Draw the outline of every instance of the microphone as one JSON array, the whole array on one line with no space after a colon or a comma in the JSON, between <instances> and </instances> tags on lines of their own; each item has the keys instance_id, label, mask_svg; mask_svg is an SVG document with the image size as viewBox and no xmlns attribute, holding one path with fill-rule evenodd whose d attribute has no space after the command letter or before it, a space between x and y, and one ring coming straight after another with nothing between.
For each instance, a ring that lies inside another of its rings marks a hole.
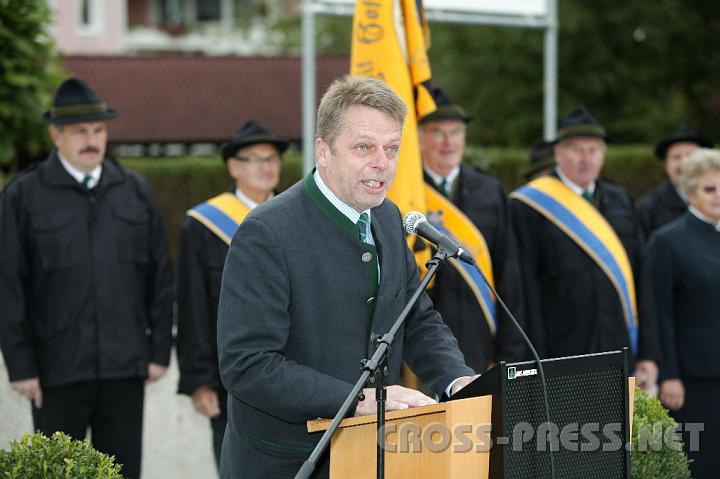
<instances>
[{"instance_id":1,"label":"microphone","mask_svg":"<svg viewBox=\"0 0 720 479\"><path fill-rule=\"evenodd\" d=\"M444 234L428 222L424 215L415 211L411 211L404 217L403 224L406 233L413 235L418 235L450 253L449 257L455 257L469 264L474 265L484 282L514 326L518 330L531 352L537 364L540 375L545 410L546 422L551 425L550 412L546 381L543 364L535 348L523 329L497 292L489 282L483 271L479 268L472 256L467 253L450 237ZM555 460L552 446L549 450L550 455L551 477L555 479Z\"/></svg>"},{"instance_id":2,"label":"microphone","mask_svg":"<svg viewBox=\"0 0 720 479\"><path fill-rule=\"evenodd\" d=\"M449 256L459 259L467 264L474 265L475 261L473 257L462 249L455 240L440 231L427 221L426 217L423 214L416 211L412 211L407 213L404 219L403 224L405 231L409 234L419 236L438 246L438 248L447 251Z\"/></svg>"}]
</instances>

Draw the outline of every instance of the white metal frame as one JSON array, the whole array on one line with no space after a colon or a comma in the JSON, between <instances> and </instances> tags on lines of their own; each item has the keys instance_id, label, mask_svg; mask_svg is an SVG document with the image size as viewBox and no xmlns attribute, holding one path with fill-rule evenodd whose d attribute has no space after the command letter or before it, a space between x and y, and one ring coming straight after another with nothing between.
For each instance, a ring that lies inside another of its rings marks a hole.
<instances>
[{"instance_id":1,"label":"white metal frame","mask_svg":"<svg viewBox=\"0 0 720 479\"><path fill-rule=\"evenodd\" d=\"M426 6L426 16L429 21L466 24L478 24L513 27L544 29L544 136L547 141L554 138L556 132L557 102L557 36L558 32L557 11L557 0L545 0L545 15L515 15L503 13L479 13L475 11L465 11L456 8L452 10L430 5ZM316 46L315 41L316 29L315 16L320 15L329 15L352 16L354 12L354 2L347 0L303 0L302 11L302 124L303 146L303 168L306 174L314 167L314 142L316 91Z\"/></svg>"}]
</instances>

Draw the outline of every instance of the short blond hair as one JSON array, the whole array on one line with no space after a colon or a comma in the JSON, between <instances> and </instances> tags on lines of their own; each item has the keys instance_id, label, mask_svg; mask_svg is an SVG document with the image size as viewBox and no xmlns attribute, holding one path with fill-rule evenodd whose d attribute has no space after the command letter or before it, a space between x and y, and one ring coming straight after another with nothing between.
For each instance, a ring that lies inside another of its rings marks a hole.
<instances>
[{"instance_id":1,"label":"short blond hair","mask_svg":"<svg viewBox=\"0 0 720 479\"><path fill-rule=\"evenodd\" d=\"M317 114L316 138L321 138L333 149L335 141L345 128L345 118L347 110L354 105L360 105L375 109L388 115L399 123L401 129L408 111L407 107L395 92L384 82L375 78L346 75L333 81L321 99Z\"/></svg>"},{"instance_id":2,"label":"short blond hair","mask_svg":"<svg viewBox=\"0 0 720 479\"><path fill-rule=\"evenodd\" d=\"M720 150L716 149L698 148L683 160L679 180L679 186L684 195L689 196L693 193L698 186L699 180L701 176L708 172L720 172Z\"/></svg>"}]
</instances>

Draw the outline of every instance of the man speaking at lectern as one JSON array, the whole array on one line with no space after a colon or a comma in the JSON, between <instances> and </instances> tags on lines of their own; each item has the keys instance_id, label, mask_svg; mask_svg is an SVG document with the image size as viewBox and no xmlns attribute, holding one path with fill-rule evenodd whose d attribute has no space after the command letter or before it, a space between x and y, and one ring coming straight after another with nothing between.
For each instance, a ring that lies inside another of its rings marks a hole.
<instances>
[{"instance_id":1,"label":"man speaking at lectern","mask_svg":"<svg viewBox=\"0 0 720 479\"><path fill-rule=\"evenodd\" d=\"M320 434L307 434L306 420L335 415L360 375L362 359L371 357L376 347L377 338L388 331L419 284L416 262L406 243L399 209L385 197L396 172L402 127L408 108L386 84L376 79L347 76L334 82L323 96L317 113L316 169L285 192L254 209L241 224L230 247L224 271L218 315L218 346L221 378L228 392L228 423L222 448L221 473L222 477L292 478L320 439ZM408 361L414 372L437 393L454 392L472 381L473 370L466 366L454 338L426 295L421 296L399 333L388 357L388 411L429 404L434 400L416 391L397 386L402 358ZM375 413L375 389L365 388L365 399L350 411L356 415ZM329 464L327 453L312 477L327 477ZM375 443L357 446L376 448Z\"/></svg>"}]
</instances>

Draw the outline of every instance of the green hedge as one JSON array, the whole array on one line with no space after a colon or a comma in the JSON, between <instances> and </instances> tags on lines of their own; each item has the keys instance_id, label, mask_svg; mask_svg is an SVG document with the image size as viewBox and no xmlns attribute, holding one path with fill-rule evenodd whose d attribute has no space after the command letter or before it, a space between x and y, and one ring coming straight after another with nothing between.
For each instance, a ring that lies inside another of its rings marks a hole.
<instances>
[{"instance_id":1,"label":"green hedge","mask_svg":"<svg viewBox=\"0 0 720 479\"><path fill-rule=\"evenodd\" d=\"M217 156L207 157L135 158L120 160L122 164L146 177L151 185L164 219L174 261L177 255L176 244L185 212L191 207L229 188L232 183L222 162ZM662 164L654 159L651 146L646 145L611 146L608 152L604 173L607 178L628 188L636 197L661 181L663 174ZM468 147L466 161L487 171L499 178L509 191L523 184L522 174L528 167L528 150L519 148L477 147ZM298 150L290 150L285 156L279 189L284 190L302 177L302 157Z\"/></svg>"},{"instance_id":2,"label":"green hedge","mask_svg":"<svg viewBox=\"0 0 720 479\"><path fill-rule=\"evenodd\" d=\"M149 182L163 218L170 245L171 258L176 262L180 228L184 220L186 211L197 204L225 191L233 185L232 181L223 162L217 157L175 157L173 158L136 158L119 160L123 165L143 175ZM291 152L285 155L279 190L287 189L301 177L302 165L301 155Z\"/></svg>"},{"instance_id":3,"label":"green hedge","mask_svg":"<svg viewBox=\"0 0 720 479\"><path fill-rule=\"evenodd\" d=\"M157 158L123 159L121 163L145 176L150 183L164 218L173 260L177 256L176 244L183 219L187 209L227 189L232 185L224 165L217 157L202 157L182 158ZM607 178L624 186L637 197L650 187L659 183L663 175L662 163L654 159L651 147L646 145L610 146L603 175ZM528 167L528 149L490 147L486 148L468 147L466 161L483 169L498 177L509 191L523 184L522 174ZM279 190L284 190L302 177L302 159L300 151L291 150L285 156Z\"/></svg>"},{"instance_id":4,"label":"green hedge","mask_svg":"<svg viewBox=\"0 0 720 479\"><path fill-rule=\"evenodd\" d=\"M637 145L615 146L611 145L608 150L603 173L604 177L625 187L637 198L650 188L661 182L664 174L663 163L655 159L651 145ZM504 148L490 147L486 148L470 147L467 152L466 162L477 166L499 178L508 190L516 188L524 183L522 175L529 167L528 150L519 148Z\"/></svg>"}]
</instances>

